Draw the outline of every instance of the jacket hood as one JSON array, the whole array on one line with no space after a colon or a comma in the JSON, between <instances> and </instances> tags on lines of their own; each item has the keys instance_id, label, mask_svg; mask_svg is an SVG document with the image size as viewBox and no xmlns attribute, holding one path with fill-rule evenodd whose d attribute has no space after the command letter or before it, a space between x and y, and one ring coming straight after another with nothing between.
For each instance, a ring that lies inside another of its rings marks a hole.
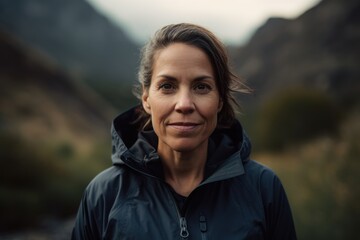
<instances>
[{"instance_id":1,"label":"jacket hood","mask_svg":"<svg viewBox=\"0 0 360 240\"><path fill-rule=\"evenodd\" d=\"M139 125L137 122L139 105L121 114L114 119L111 129L112 141L112 161L113 165L120 165L124 164L133 169L144 173L150 175L162 178L162 168L161 161L156 151L158 140L156 135L153 130L139 131ZM226 175L235 174L234 170L237 169L236 175L243 172L243 167L242 162L249 160L251 149L251 144L240 123L236 119L230 128L226 128L216 129L209 138L208 157L206 168L206 175L210 176L214 172L222 166L227 166Z\"/></svg>"}]
</instances>

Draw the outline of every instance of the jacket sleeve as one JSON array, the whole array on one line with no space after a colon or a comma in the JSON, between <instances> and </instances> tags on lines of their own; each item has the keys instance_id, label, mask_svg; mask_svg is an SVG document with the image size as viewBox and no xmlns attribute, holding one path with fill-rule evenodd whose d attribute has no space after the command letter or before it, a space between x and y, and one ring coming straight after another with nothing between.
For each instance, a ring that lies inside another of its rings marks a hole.
<instances>
[{"instance_id":1,"label":"jacket sleeve","mask_svg":"<svg viewBox=\"0 0 360 240\"><path fill-rule=\"evenodd\" d=\"M277 176L270 170L265 170L262 175L261 180L261 189L263 201L266 217L267 239L272 240L296 240L297 238L290 206L283 186L281 182Z\"/></svg>"},{"instance_id":2,"label":"jacket sleeve","mask_svg":"<svg viewBox=\"0 0 360 240\"><path fill-rule=\"evenodd\" d=\"M86 190L84 194L80 204L72 233L71 239L74 240L94 240L101 239L101 236L96 219L92 210L90 199L88 196L88 191Z\"/></svg>"}]
</instances>

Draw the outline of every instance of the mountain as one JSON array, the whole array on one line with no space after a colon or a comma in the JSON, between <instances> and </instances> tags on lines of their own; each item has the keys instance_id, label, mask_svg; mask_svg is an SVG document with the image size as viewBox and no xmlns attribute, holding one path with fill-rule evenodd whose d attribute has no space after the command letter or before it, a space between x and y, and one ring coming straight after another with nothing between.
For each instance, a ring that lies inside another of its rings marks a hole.
<instances>
[{"instance_id":1,"label":"mountain","mask_svg":"<svg viewBox=\"0 0 360 240\"><path fill-rule=\"evenodd\" d=\"M39 227L49 219L66 218L72 217L76 212L83 191L87 183L99 172L110 164L109 155L111 151L109 131L111 124L111 120L116 114L112 108L90 88L77 79L64 72L62 68L46 56L6 33L0 31L0 181L0 232L3 233L24 228Z\"/></svg>"},{"instance_id":2,"label":"mountain","mask_svg":"<svg viewBox=\"0 0 360 240\"><path fill-rule=\"evenodd\" d=\"M258 29L248 43L245 46L230 50L232 55L236 71L247 80L248 85L255 90L254 105L260 104L275 94L282 90L293 87L301 87L318 89L327 93L340 103L351 104L359 101L360 83L360 70L359 66L360 60L360 14L360 2L355 0L344 1L340 0L323 0L319 4L295 19L271 18L262 26Z\"/></svg>"},{"instance_id":3,"label":"mountain","mask_svg":"<svg viewBox=\"0 0 360 240\"><path fill-rule=\"evenodd\" d=\"M93 91L65 73L47 57L23 44L7 33L0 32L0 121L0 129L3 134L4 131L14 135L18 135L32 142L52 142L67 141L79 148L89 146L96 140L106 138L111 123L111 119L114 115L114 110L110 107Z\"/></svg>"},{"instance_id":4,"label":"mountain","mask_svg":"<svg viewBox=\"0 0 360 240\"><path fill-rule=\"evenodd\" d=\"M4 0L0 2L0 29L9 32L25 43L38 50L55 61L68 72L82 78L94 88L111 101L117 98L109 96L112 95L118 95L121 90L121 86L132 84L136 77L136 70L138 58L138 48L121 29L95 10L86 0L62 0L64 1L50 0L45 1L39 0Z\"/></svg>"}]
</instances>

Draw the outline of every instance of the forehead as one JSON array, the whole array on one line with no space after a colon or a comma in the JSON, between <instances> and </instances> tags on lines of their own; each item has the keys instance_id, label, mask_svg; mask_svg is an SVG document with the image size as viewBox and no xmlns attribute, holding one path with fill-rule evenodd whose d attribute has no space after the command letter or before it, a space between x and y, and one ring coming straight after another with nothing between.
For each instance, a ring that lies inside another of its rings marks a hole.
<instances>
[{"instance_id":1,"label":"forehead","mask_svg":"<svg viewBox=\"0 0 360 240\"><path fill-rule=\"evenodd\" d=\"M173 43L162 49L158 50L154 56L153 60L153 68L154 74L161 69L165 68L168 70L174 69L173 70L179 69L188 70L201 70L206 71L204 70L210 71L213 75L213 67L211 62L207 54L201 49L195 46L183 43Z\"/></svg>"},{"instance_id":2,"label":"forehead","mask_svg":"<svg viewBox=\"0 0 360 240\"><path fill-rule=\"evenodd\" d=\"M185 43L180 42L176 42L168 45L163 48L158 49L155 53L154 56L154 63L156 62L159 57L159 56L166 57L170 56L172 53L176 53L178 58L185 57L189 54L188 57L196 57L200 56L200 55L205 57L210 61L209 57L204 50L197 46Z\"/></svg>"}]
</instances>

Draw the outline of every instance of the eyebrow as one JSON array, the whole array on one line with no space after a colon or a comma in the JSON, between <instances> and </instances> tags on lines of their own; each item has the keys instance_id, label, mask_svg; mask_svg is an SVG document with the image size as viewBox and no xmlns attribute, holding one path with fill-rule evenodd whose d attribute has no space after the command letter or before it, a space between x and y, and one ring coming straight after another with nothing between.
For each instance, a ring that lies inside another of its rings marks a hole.
<instances>
[{"instance_id":1,"label":"eyebrow","mask_svg":"<svg viewBox=\"0 0 360 240\"><path fill-rule=\"evenodd\" d=\"M176 78L165 74L160 75L156 76L156 78L164 78L168 80L176 81Z\"/></svg>"},{"instance_id":2,"label":"eyebrow","mask_svg":"<svg viewBox=\"0 0 360 240\"><path fill-rule=\"evenodd\" d=\"M215 81L214 77L206 75L202 76L200 76L195 78L193 81L196 82L206 80L214 80L215 83Z\"/></svg>"},{"instance_id":3,"label":"eyebrow","mask_svg":"<svg viewBox=\"0 0 360 240\"><path fill-rule=\"evenodd\" d=\"M203 75L199 76L192 80L195 81L200 81L208 79L214 79L215 81L214 77L207 75ZM178 80L174 77L169 75L163 74L161 75L156 76L156 78L164 78L168 80L174 81Z\"/></svg>"}]
</instances>

